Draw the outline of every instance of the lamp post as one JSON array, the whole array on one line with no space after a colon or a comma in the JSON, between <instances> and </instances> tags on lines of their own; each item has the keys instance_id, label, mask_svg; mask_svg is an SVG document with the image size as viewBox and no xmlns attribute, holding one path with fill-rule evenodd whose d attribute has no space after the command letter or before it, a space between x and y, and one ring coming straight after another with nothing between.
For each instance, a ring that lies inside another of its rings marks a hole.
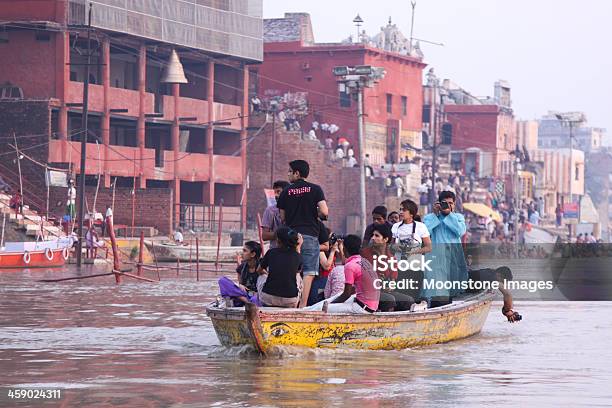
<instances>
[{"instance_id":1,"label":"lamp post","mask_svg":"<svg viewBox=\"0 0 612 408\"><path fill-rule=\"evenodd\" d=\"M383 79L386 73L383 68L367 66L357 66L353 67L343 66L333 67L333 74L336 76L340 92L356 95L358 116L358 144L359 148L360 210L361 233L365 232L367 221L366 198L365 173L365 140L363 118L364 114L363 103L363 95L365 87L372 87L378 82Z\"/></svg>"},{"instance_id":2,"label":"lamp post","mask_svg":"<svg viewBox=\"0 0 612 408\"><path fill-rule=\"evenodd\" d=\"M276 142L276 118L278 110L278 102L273 99L270 103L270 111L272 114L272 137L271 156L270 179L270 186L272 186L274 182L274 168L275 164Z\"/></svg>"},{"instance_id":3,"label":"lamp post","mask_svg":"<svg viewBox=\"0 0 612 408\"><path fill-rule=\"evenodd\" d=\"M583 114L555 114L556 119L562 124L566 122L569 127L569 153L568 176L568 192L569 198L568 200L570 204L574 204L573 195L574 168L573 159L573 129L575 124L580 124L586 120ZM570 242L572 237L572 225L568 222L568 231ZM579 217L579 214L576 215Z\"/></svg>"},{"instance_id":4,"label":"lamp post","mask_svg":"<svg viewBox=\"0 0 612 408\"><path fill-rule=\"evenodd\" d=\"M365 21L360 17L359 13L354 19L353 21L356 25L357 29L357 36L355 40L355 43L359 43L360 41L360 30L361 24Z\"/></svg>"},{"instance_id":5,"label":"lamp post","mask_svg":"<svg viewBox=\"0 0 612 408\"><path fill-rule=\"evenodd\" d=\"M444 96L445 94L440 87L439 81L432 68L429 71L427 75L427 86L430 90L430 123L429 130L433 137L431 146L432 154L431 188L429 192L429 203L428 210L432 212L434 203L437 199L436 184L436 174L438 147L438 135L440 128L440 123L444 118Z\"/></svg>"}]
</instances>

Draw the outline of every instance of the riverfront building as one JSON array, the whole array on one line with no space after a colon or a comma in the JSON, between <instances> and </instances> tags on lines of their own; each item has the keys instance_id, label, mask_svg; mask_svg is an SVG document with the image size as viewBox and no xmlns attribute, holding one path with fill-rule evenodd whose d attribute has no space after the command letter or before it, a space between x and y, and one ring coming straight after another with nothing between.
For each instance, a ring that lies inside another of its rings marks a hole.
<instances>
[{"instance_id":1,"label":"riverfront building","mask_svg":"<svg viewBox=\"0 0 612 408\"><path fill-rule=\"evenodd\" d=\"M170 212L151 215L151 221L162 231L170 230L187 217L202 219L203 225L213 225L212 215L223 202L226 220L238 228L244 226L246 218L246 132L248 116L248 65L263 61L262 23L262 0L229 0L222 2L163 0L140 1L26 0L7 0L0 6L0 82L3 86L0 131L5 136L16 135L23 148L29 146L28 155L54 167L69 169L73 175L79 174L82 131L83 94L88 48L86 25L90 2L92 6L91 64L89 71L89 103L86 174L87 187L96 186L99 175L103 191L112 187L134 189L138 198L167 203ZM26 160L22 163L29 180L29 197L43 196L45 170ZM9 180L14 169L9 162L0 170ZM169 73L180 73L182 67L185 77L168 77ZM120 210L116 215L121 223L127 221ZM13 149L3 143L3 152ZM20 138L37 133L38 137ZM146 193L149 188L159 193Z\"/></svg>"}]
</instances>

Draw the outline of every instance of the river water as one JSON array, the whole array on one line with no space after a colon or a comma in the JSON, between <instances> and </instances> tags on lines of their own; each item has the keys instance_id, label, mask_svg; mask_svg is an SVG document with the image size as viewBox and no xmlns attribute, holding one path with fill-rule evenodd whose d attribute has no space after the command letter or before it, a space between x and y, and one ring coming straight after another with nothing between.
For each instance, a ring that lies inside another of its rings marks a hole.
<instances>
[{"instance_id":1,"label":"river water","mask_svg":"<svg viewBox=\"0 0 612 408\"><path fill-rule=\"evenodd\" d=\"M609 345L612 334L612 302L517 302L515 307L525 318L518 324L508 324L499 311L502 304L495 303L483 330L479 335L453 343L400 351L351 351L280 349L270 358L263 360L247 349L226 349L220 346L202 306L215 296L217 274L205 274L198 283L192 273L164 273L160 283L126 281L117 287L112 277L44 284L37 280L74 276L77 270L68 268L62 271L21 271L0 273L0 406L50 406L207 407L322 407L358 405L362 407L515 406L612 406L612 352ZM60 400L15 400L8 397L9 390L30 388L61 389ZM100 272L90 267L81 274Z\"/></svg>"}]
</instances>

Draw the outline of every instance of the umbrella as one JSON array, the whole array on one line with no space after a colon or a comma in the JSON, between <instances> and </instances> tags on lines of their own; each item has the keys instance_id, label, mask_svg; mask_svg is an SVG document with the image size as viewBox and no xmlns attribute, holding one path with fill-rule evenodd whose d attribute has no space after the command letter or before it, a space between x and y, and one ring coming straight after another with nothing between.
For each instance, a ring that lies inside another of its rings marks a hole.
<instances>
[{"instance_id":1,"label":"umbrella","mask_svg":"<svg viewBox=\"0 0 612 408\"><path fill-rule=\"evenodd\" d=\"M463 203L463 209L482 217L486 217L491 216L494 221L501 222L503 217L496 211L484 204L480 203Z\"/></svg>"}]
</instances>

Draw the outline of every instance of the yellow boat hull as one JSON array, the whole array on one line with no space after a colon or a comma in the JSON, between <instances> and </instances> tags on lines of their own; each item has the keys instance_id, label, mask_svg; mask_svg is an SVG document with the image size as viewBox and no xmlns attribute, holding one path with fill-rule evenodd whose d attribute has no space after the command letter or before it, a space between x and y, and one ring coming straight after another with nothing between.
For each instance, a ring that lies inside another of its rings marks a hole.
<instances>
[{"instance_id":1,"label":"yellow boat hull","mask_svg":"<svg viewBox=\"0 0 612 408\"><path fill-rule=\"evenodd\" d=\"M210 305L207 310L221 344L228 347L246 345L251 345L263 353L275 346L287 345L314 348L340 348L382 350L401 349L447 342L468 337L480 332L486 320L494 294L486 292L476 295L443 307L417 312L403 312L364 314L336 314L289 309L267 308L256 308L250 313L243 308L221 308Z\"/></svg>"}]
</instances>

